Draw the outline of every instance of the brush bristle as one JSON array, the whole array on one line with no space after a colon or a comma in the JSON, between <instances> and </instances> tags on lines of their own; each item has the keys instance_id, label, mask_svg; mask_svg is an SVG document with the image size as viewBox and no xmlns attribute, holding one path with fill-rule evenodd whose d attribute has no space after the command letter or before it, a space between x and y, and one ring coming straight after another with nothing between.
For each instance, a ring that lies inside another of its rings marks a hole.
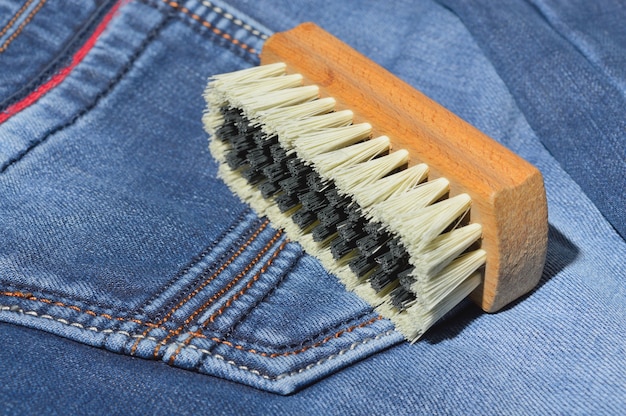
<instances>
[{"instance_id":1,"label":"brush bristle","mask_svg":"<svg viewBox=\"0 0 626 416\"><path fill-rule=\"evenodd\" d=\"M408 340L415 340L477 287L482 281L480 270L486 259L486 252L478 247L482 232L481 225L467 222L472 199L466 194L449 196L449 183L444 177L428 181L428 167L424 164L409 166L410 154L402 149L392 151L389 139L384 136L371 138L372 126L366 123L354 124L350 110L335 111L333 98L320 98L317 86L302 86L302 76L285 74L286 64L278 63L215 76L210 81L205 94L208 106L203 118L205 128L211 136L210 151L220 163L219 173L228 186L260 214L267 216L340 278L348 289L353 290L371 304L384 316L392 320Z\"/></svg>"}]
</instances>

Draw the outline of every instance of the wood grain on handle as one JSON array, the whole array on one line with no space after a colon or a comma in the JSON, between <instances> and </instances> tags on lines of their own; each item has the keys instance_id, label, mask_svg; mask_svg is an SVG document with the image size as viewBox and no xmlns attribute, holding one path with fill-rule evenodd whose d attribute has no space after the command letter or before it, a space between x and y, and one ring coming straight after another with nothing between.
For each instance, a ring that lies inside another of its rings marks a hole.
<instances>
[{"instance_id":1,"label":"wood grain on handle","mask_svg":"<svg viewBox=\"0 0 626 416\"><path fill-rule=\"evenodd\" d=\"M464 191L472 197L471 222L483 224L482 246L488 253L483 284L472 294L472 298L486 311L494 312L532 289L541 278L547 247L547 206L542 176L536 168L367 58L312 23L305 23L292 30L274 35L266 42L261 55L261 63L285 62L288 66L288 73L301 73L305 78L305 83L319 85L322 97L329 96L337 100L337 109L351 109L355 115L355 122L368 121L373 127L374 136L389 135L394 149L407 149L411 155L411 165L422 161L430 166L430 179L442 176L451 181L451 197Z\"/></svg>"}]
</instances>

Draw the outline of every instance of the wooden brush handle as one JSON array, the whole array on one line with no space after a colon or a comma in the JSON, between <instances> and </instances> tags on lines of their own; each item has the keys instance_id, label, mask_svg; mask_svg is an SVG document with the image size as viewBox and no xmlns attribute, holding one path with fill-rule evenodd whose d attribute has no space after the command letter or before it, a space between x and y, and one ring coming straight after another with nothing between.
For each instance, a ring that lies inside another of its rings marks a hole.
<instances>
[{"instance_id":1,"label":"wooden brush handle","mask_svg":"<svg viewBox=\"0 0 626 416\"><path fill-rule=\"evenodd\" d=\"M483 224L482 246L487 252L484 282L471 296L485 311L494 312L532 289L541 278L547 247L547 205L541 173L533 166L369 59L312 23L305 23L292 30L274 35L265 44L261 57L262 64L285 62L288 66L288 73L299 73L305 77L305 84L315 84L320 87L321 95L337 99L337 109L351 109L355 115L355 123L366 121L372 125L374 137L385 134L390 138L394 149L408 149L412 164L423 162L430 166L430 178L445 177L451 182L451 196L464 192L472 197L471 222Z\"/></svg>"}]
</instances>

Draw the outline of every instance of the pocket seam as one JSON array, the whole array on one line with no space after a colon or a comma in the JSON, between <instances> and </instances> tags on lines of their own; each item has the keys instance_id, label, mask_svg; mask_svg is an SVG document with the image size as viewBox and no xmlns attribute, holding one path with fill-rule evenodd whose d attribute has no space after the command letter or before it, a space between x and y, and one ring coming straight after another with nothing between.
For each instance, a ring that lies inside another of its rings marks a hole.
<instances>
[{"instance_id":1,"label":"pocket seam","mask_svg":"<svg viewBox=\"0 0 626 416\"><path fill-rule=\"evenodd\" d=\"M192 12L188 8L181 6L178 2L174 1L166 0L161 0L161 1L174 9L179 11L185 14L205 27L215 34L230 42L230 43L241 48L247 52L258 57L259 55L259 51L240 41L229 34L215 27L209 22L203 19L198 15Z\"/></svg>"},{"instance_id":2,"label":"pocket seam","mask_svg":"<svg viewBox=\"0 0 626 416\"><path fill-rule=\"evenodd\" d=\"M242 277L258 262L262 256L274 243L282 234L282 231L277 231L275 235L259 254L238 274L236 278L230 281L225 288L216 293L198 309L195 310L174 332L170 332L155 348L153 355L155 360L161 347L171 338L180 334L191 321L207 307L212 304L224 294ZM170 310L171 311L157 322L161 325L168 321L175 311L186 304L192 298L199 293L212 281L221 274L222 271L228 267L241 252L265 229L270 222L266 220L244 245L234 254L216 271L195 290L184 298L181 302L177 304L177 308ZM135 352L139 343L137 341L131 350L131 356ZM145 335L150 331L146 331L143 335Z\"/></svg>"},{"instance_id":3,"label":"pocket seam","mask_svg":"<svg viewBox=\"0 0 626 416\"><path fill-rule=\"evenodd\" d=\"M343 329L342 329L327 337L310 345L302 347L296 350L270 353L244 347L244 346L216 337L206 337L206 339L228 346L234 349L268 358L273 358L286 357L299 354L320 346L347 333L352 332L357 329L366 327L373 324L378 321L385 318L379 315L369 320ZM189 346L197 349L201 348L185 342L173 343L176 344L184 344L185 347ZM194 334L194 332L189 332L189 334Z\"/></svg>"},{"instance_id":4,"label":"pocket seam","mask_svg":"<svg viewBox=\"0 0 626 416\"><path fill-rule=\"evenodd\" d=\"M25 310L18 304L11 305L0 305L0 311L10 312L20 314L56 321L64 325L104 334L119 334L131 339L143 339L158 342L158 339L152 336L138 334L123 330L118 330L110 328L103 329L93 325L89 326L76 322L71 322L67 319L54 316L48 313L43 313L32 310ZM277 380L286 376L298 374L324 362L342 355L349 350L353 350L359 345L364 344L379 339L384 336L390 335L396 331L391 329L380 333L375 336L356 341L336 353L325 357L301 369L283 373L282 376L271 376L263 377ZM356 329L368 326L384 318L377 316L377 317L363 323L339 331L334 335L328 337L323 341L293 352L267 355L249 350L243 350L245 352L261 355L267 358L277 358L283 356L294 355L319 346ZM226 360L223 356L214 353L206 349L193 345L184 345L184 349L189 349L196 350L207 356L213 356L219 359ZM234 349L241 350L238 346L231 343L225 340L221 340L223 344ZM167 345L175 345L180 346L183 342L176 342ZM228 364L235 362L229 359ZM202 358L198 361L202 362L205 358Z\"/></svg>"},{"instance_id":5,"label":"pocket seam","mask_svg":"<svg viewBox=\"0 0 626 416\"><path fill-rule=\"evenodd\" d=\"M111 321L130 322L144 326L150 327L153 329L161 329L168 330L164 327L162 327L150 322L145 322L135 318L129 318L116 316L106 313L100 313L96 312L91 309L87 309L81 308L75 305L70 305L63 302L53 300L36 296L29 293L25 293L18 291L1 291L0 296L13 297L30 301L37 302L48 305L50 307L56 306L66 308L82 314L88 315L94 318L101 317Z\"/></svg>"},{"instance_id":6,"label":"pocket seam","mask_svg":"<svg viewBox=\"0 0 626 416\"><path fill-rule=\"evenodd\" d=\"M207 246L199 253L195 256L181 269L163 286L149 298L138 308L136 310L136 315L142 315L145 313L145 309L158 299L168 290L177 283L179 278L187 273L196 265L201 261L238 226L241 224L246 216L251 213L251 208L245 208L242 212L233 222L228 229L225 230L218 236ZM175 302L171 301L165 305L169 309L174 306L169 306Z\"/></svg>"},{"instance_id":7,"label":"pocket seam","mask_svg":"<svg viewBox=\"0 0 626 416\"><path fill-rule=\"evenodd\" d=\"M4 36L8 31L22 15L34 0L27 0L15 13L11 19L7 22L0 32L0 37Z\"/></svg>"},{"instance_id":8,"label":"pocket seam","mask_svg":"<svg viewBox=\"0 0 626 416\"><path fill-rule=\"evenodd\" d=\"M144 339L154 340L158 345L164 346L169 345L156 337L147 335L153 330L162 330L166 332L168 340L182 332L166 328L160 324L127 317L115 316L108 313L103 313L57 301L17 291L5 291L0 293L1 296L13 297L43 304L49 307L61 307L82 314L88 315L92 318L104 318L112 322L132 323L146 328L141 335L138 331L128 336L134 338L137 344ZM208 336L202 332L192 331L186 332L190 336L181 344L189 345L194 338L202 338L243 351L271 358L294 355L307 351L320 346L335 338L359 328L362 328L382 319L380 315L365 322L340 329L320 340L313 343L312 337L299 343L300 348L296 350L278 352L285 348L296 348L289 346L265 346L271 353L239 345L248 342L244 340L237 340L233 342L226 339L214 336ZM372 311L350 319L318 333L315 337L327 334L341 326L372 313ZM104 329L95 325L90 325L97 332L112 333L116 331L111 328ZM255 280L250 280L247 284L253 283L261 277L262 271L254 275L259 277ZM273 254L271 260L277 257L282 250L276 250ZM85 327L83 324L66 322L70 325ZM264 267L268 267L273 263L269 260ZM31 311L31 315L41 313L35 311ZM300 255L292 264L296 265ZM288 274L289 270L285 270L284 277ZM287 244L289 240L284 240L283 245ZM63 318L57 318L63 320L62 323L67 320ZM124 334L128 331L117 332ZM245 290L250 286L244 286ZM11 306L20 307L17 304ZM46 316L52 316L46 312ZM309 341L312 345L306 345Z\"/></svg>"},{"instance_id":9,"label":"pocket seam","mask_svg":"<svg viewBox=\"0 0 626 416\"><path fill-rule=\"evenodd\" d=\"M0 53L5 52L8 47L15 39L17 39L24 29L47 2L47 0L41 0L30 12L25 19L7 39L0 47ZM27 2L26 7L18 11L19 15L16 14L12 20L3 28L3 35L10 30L12 26L19 18L25 9L31 4L32 2Z\"/></svg>"},{"instance_id":10,"label":"pocket seam","mask_svg":"<svg viewBox=\"0 0 626 416\"><path fill-rule=\"evenodd\" d=\"M193 349L203 354L203 358L199 359L199 363L204 363L209 356L223 361L230 365L234 366L239 369L249 372L262 378L271 381L278 381L284 378L297 375L314 368L327 362L340 357L349 351L354 350L358 347L393 334L397 331L392 329L379 333L375 336L362 339L351 344L335 353L322 358L317 361L299 369L286 372L273 376L259 372L260 371L244 366L239 365L232 360L228 360L223 356L219 354L216 354L206 349L202 349L193 345L186 345L184 349Z\"/></svg>"},{"instance_id":11,"label":"pocket seam","mask_svg":"<svg viewBox=\"0 0 626 416\"><path fill-rule=\"evenodd\" d=\"M189 345L194 338L199 337L207 338L203 331L206 329L209 322L213 323L215 318L219 316L226 310L258 280L272 264L290 241L286 238L275 251L262 267L246 284L241 290L233 295L215 312L206 320L199 324L199 328L195 331L188 331L188 336L183 343L183 345ZM300 254L287 269L282 272L281 281L289 274L303 254ZM206 308L206 302L188 318L189 322L185 321L184 327L188 325L196 315L201 314ZM219 292L214 295L209 301L222 292L225 294L229 288L235 285L239 279L235 278L230 282ZM170 363L174 363L182 348L179 346L169 359ZM238 324L244 318L246 314L231 324L231 329ZM241 277L245 276L246 269L236 276ZM262 250L256 258L260 258L264 254ZM279 237L282 233L277 232L274 238ZM272 238L266 247L273 243ZM182 333L183 326L178 329Z\"/></svg>"},{"instance_id":12,"label":"pocket seam","mask_svg":"<svg viewBox=\"0 0 626 416\"><path fill-rule=\"evenodd\" d=\"M104 89L94 96L90 103L82 108L67 121L47 131L43 136L29 144L0 166L0 175L12 166L20 161L33 150L45 142L54 135L72 126L84 116L92 111L100 102L104 98L113 90L129 71L133 68L136 61L170 21L170 17L165 17L162 21L151 30L132 54L128 60L110 80Z\"/></svg>"}]
</instances>

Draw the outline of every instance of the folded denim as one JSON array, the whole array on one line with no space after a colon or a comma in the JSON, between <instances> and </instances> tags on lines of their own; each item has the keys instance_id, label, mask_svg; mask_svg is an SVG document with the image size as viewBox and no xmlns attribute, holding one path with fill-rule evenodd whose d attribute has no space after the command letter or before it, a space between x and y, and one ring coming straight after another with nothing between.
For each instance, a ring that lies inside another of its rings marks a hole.
<instances>
[{"instance_id":1,"label":"folded denim","mask_svg":"<svg viewBox=\"0 0 626 416\"><path fill-rule=\"evenodd\" d=\"M7 106L24 97L32 87L42 82L58 70L60 66L68 60L79 45L84 42L84 37L101 19L114 2L99 0L78 2L70 0L58 0L54 7L45 7L46 1L36 1L16 2L10 1L0 2L0 15L3 21L0 30L0 50L3 66L0 75L0 110L4 110ZM25 64L24 50L29 50L27 66ZM11 45L16 39L20 45ZM69 14L66 10L73 10Z\"/></svg>"},{"instance_id":2,"label":"folded denim","mask_svg":"<svg viewBox=\"0 0 626 416\"><path fill-rule=\"evenodd\" d=\"M626 244L542 143L508 87L456 16L432 1L396 3L329 2L323 5L289 1L223 2L155 0L123 4L87 55L58 86L0 125L0 157L5 167L0 176L0 321L0 361L2 406L7 413L208 413L465 414L624 413L626 406L624 333L626 318L625 266ZM209 75L255 64L266 35L312 19L532 162L544 173L550 208L550 243L545 273L537 291L497 315L485 315L466 302L415 345L399 343L401 337L356 297L348 293L311 258L238 201L216 177L201 124L201 92ZM22 54L28 53L21 37L43 24L53 2L45 5L9 46ZM127 354L150 357L161 361L133 360ZM284 398L258 389L282 393L300 391ZM90 19L69 8L81 22ZM164 361L191 371L165 366ZM105 347L95 349L75 342Z\"/></svg>"},{"instance_id":3,"label":"folded denim","mask_svg":"<svg viewBox=\"0 0 626 416\"><path fill-rule=\"evenodd\" d=\"M569 174L580 186L622 237L626 238L626 120L623 114L626 107L626 27L623 23L626 18L626 7L623 2L613 0L561 2L546 0L500 2L496 8L492 2L481 0L462 1L454 0L440 0L458 14L492 63L512 94L516 102L540 140Z\"/></svg>"}]
</instances>

